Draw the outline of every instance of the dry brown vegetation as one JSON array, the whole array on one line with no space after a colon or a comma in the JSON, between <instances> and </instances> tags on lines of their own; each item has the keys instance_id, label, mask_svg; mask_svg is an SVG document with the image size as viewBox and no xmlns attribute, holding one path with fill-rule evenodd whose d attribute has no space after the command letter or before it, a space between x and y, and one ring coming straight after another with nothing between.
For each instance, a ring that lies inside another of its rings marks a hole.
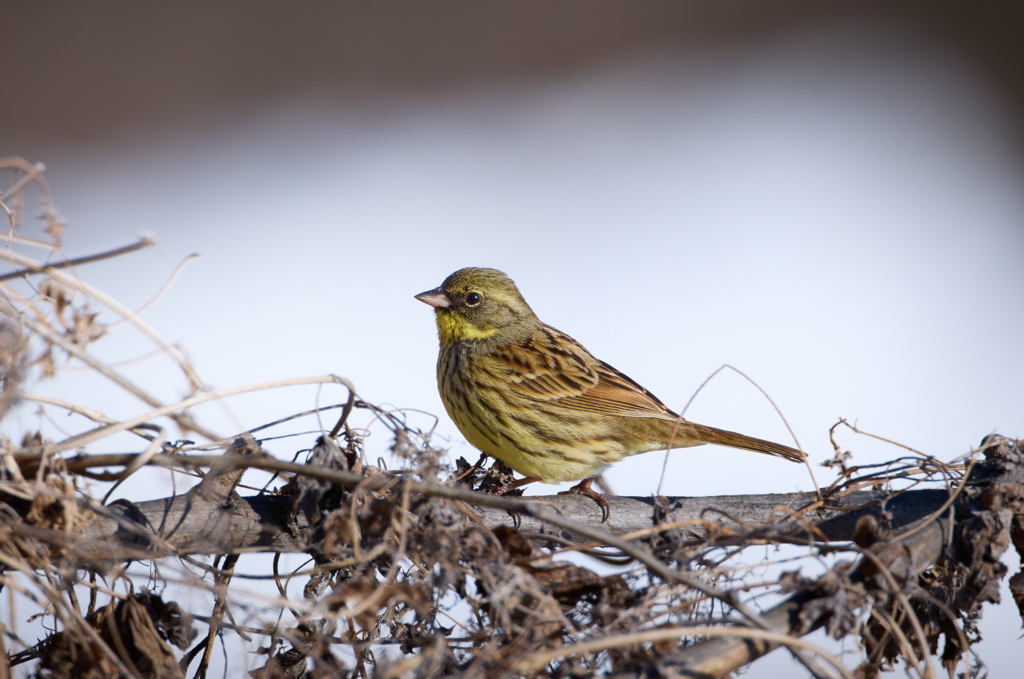
<instances>
[{"instance_id":1,"label":"dry brown vegetation","mask_svg":"<svg viewBox=\"0 0 1024 679\"><path fill-rule=\"evenodd\" d=\"M905 449L887 464L856 468L836 445L835 482L816 493L718 498L611 498L612 519L604 525L591 501L577 496L523 499L486 493L507 470L461 461L450 469L428 435L397 413L363 401L344 379L329 376L285 382L337 384L346 397L305 416L336 422L332 430L308 435L313 448L295 452L301 462L282 461L264 452L257 431L221 438L198 423L193 409L201 403L269 385L210 393L181 353L131 312L77 276L87 262L144 247L146 242L91 258L68 259L60 247L61 233L40 168L18 159L0 160L0 198L10 224L4 257L14 266L0 281L0 359L2 366L0 465L0 585L8 601L0 622L0 677L205 677L221 645L232 649L225 673L258 677L441 676L724 676L782 646L817 677L872 677L899 664L907 674L928 677L980 668L970 653L982 602L995 602L1006 568L999 559L1011 545L1024 552L1024 444L996 436L951 463ZM99 322L99 307L127 319L177 364L189 397L167 404L88 351L110 329ZM107 418L96 403L77 403L35 393L34 384L57 377L70 364L84 365L146 405L143 413L129 421ZM145 467L160 467L188 490L140 502L108 501L111 491ZM367 463L364 428L356 420L388 428L397 470ZM834 639L853 638L860 653L840 658L802 638L823 626ZM78 431L44 436L37 425L57 412L75 413ZM28 204L42 211L47 242L18 235ZM137 453L98 453L114 436L132 435ZM44 619L47 632L38 640L18 634L33 619ZM259 487L245 487L253 469L273 474ZM1024 572L1010 581L1019 607L1024 599ZM282 566L287 554L306 555L296 568ZM275 554L272 560L254 560L253 553ZM20 254L40 248L43 258ZM38 417L18 417L34 407Z\"/></svg>"}]
</instances>

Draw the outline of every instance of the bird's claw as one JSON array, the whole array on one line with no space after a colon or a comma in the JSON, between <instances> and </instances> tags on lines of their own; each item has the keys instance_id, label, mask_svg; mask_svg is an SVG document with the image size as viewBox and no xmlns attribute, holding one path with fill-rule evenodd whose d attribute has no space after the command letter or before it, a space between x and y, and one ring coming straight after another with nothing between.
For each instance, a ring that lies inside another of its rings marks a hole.
<instances>
[{"instance_id":1,"label":"bird's claw","mask_svg":"<svg viewBox=\"0 0 1024 679\"><path fill-rule=\"evenodd\" d=\"M587 478L566 491L559 492L559 495L572 494L577 494L584 495L594 500L600 506L602 514L602 518L601 523L606 522L610 516L610 509L606 497L592 488L593 478Z\"/></svg>"}]
</instances>

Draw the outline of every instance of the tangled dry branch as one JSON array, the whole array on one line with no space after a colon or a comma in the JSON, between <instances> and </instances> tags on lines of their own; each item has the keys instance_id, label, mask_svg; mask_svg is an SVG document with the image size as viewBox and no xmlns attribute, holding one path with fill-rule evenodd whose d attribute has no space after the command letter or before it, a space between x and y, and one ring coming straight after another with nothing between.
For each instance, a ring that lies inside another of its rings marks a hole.
<instances>
[{"instance_id":1,"label":"tangled dry branch","mask_svg":"<svg viewBox=\"0 0 1024 679\"><path fill-rule=\"evenodd\" d=\"M902 661L910 673L932 678L934 656L951 676L976 640L981 603L997 601L1005 549L1024 551L1024 444L994 436L955 464L914 453L871 467L852 467L837 445L835 482L817 493L709 498L612 498L609 524L586 498L563 496L524 499L489 494L510 470L460 460L450 467L428 433L397 413L361 400L347 380L330 376L286 381L272 386L319 383L340 385L346 398L300 416L337 417L333 430L308 434L312 446L288 462L268 454L255 430L224 440L199 423L196 406L246 389L209 392L191 364L136 315L77 277L74 269L105 257L68 258L60 249L60 227L39 167L12 158L0 164L14 179L0 198L11 222L6 255L17 275L0 276L0 356L3 382L0 484L0 587L49 625L38 640L22 637L14 605L0 623L0 678L16 672L42 677L206 677L220 648L233 650L224 672L255 677L446 676L723 676L783 646L817 676L874 676ZM189 398L166 404L89 351L109 331L97 306L128 320L175 364ZM74 361L130 394L144 407L137 417L120 421L102 415L102 406L30 392L28 386L53 377ZM184 490L144 501L109 500L113 490L147 468L160 468ZM84 424L75 432L37 426L12 437L19 409L32 405L44 424L52 408L77 414ZM863 651L856 668L801 637L822 627L834 638L855 637ZM30 188L36 187L50 244L18 235ZM368 463L366 421L388 429L394 470ZM125 434L134 437L136 454L101 453L96 449ZM15 252L46 246L45 262ZM1012 592L1023 592L1024 572L1011 578Z\"/></svg>"}]
</instances>

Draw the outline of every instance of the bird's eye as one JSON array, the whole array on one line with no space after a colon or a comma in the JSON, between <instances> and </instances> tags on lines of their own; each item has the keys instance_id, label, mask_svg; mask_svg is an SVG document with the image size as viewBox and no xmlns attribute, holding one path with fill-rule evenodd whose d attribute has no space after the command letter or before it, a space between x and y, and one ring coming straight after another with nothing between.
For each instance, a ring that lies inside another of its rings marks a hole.
<instances>
[{"instance_id":1,"label":"bird's eye","mask_svg":"<svg viewBox=\"0 0 1024 679\"><path fill-rule=\"evenodd\" d=\"M472 292L467 295L466 300L466 304L469 306L474 306L480 303L482 296L476 292Z\"/></svg>"}]
</instances>

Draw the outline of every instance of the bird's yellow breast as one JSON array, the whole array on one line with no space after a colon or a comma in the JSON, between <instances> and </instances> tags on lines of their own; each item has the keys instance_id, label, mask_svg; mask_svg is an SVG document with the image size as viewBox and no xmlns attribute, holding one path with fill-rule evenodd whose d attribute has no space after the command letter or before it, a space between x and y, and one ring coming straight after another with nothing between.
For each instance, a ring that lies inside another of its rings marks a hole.
<instances>
[{"instance_id":1,"label":"bird's yellow breast","mask_svg":"<svg viewBox=\"0 0 1024 679\"><path fill-rule=\"evenodd\" d=\"M603 429L595 430L592 418L576 418L569 414L552 412L550 407L539 408L536 403L530 403L507 388L507 377L497 363L463 349L451 348L440 356L438 366L439 390L446 410L461 432L474 447L502 461L519 473L550 483L576 480L595 475L604 467L633 452L616 437L609 437Z\"/></svg>"}]
</instances>

